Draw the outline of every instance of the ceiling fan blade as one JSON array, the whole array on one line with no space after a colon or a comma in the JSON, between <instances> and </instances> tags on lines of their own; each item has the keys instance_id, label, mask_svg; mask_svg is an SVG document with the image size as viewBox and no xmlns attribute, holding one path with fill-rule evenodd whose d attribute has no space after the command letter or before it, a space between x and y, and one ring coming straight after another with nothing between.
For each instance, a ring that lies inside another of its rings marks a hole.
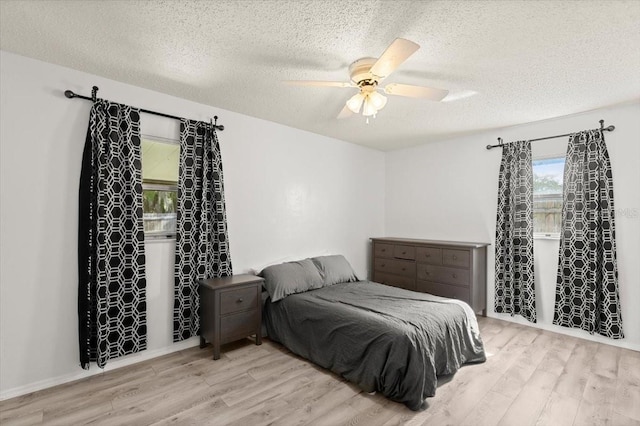
<instances>
[{"instance_id":1,"label":"ceiling fan blade","mask_svg":"<svg viewBox=\"0 0 640 426\"><path fill-rule=\"evenodd\" d=\"M400 38L396 38L392 43L384 52L370 69L371 73L381 78L385 78L391 74L395 69L420 48L418 44L408 40Z\"/></svg>"},{"instance_id":2,"label":"ceiling fan blade","mask_svg":"<svg viewBox=\"0 0 640 426\"><path fill-rule=\"evenodd\" d=\"M446 97L449 92L448 90L402 84L393 83L385 86L384 91L386 94L393 95L417 98L421 98L436 101L440 101Z\"/></svg>"},{"instance_id":3,"label":"ceiling fan blade","mask_svg":"<svg viewBox=\"0 0 640 426\"><path fill-rule=\"evenodd\" d=\"M443 101L444 102L452 102L457 101L468 98L474 96L478 94L478 92L471 90L462 90L458 91L450 92Z\"/></svg>"},{"instance_id":4,"label":"ceiling fan blade","mask_svg":"<svg viewBox=\"0 0 640 426\"><path fill-rule=\"evenodd\" d=\"M351 117L353 114L353 112L345 105L344 107L339 114L338 113L337 119L343 119Z\"/></svg>"},{"instance_id":5,"label":"ceiling fan blade","mask_svg":"<svg viewBox=\"0 0 640 426\"><path fill-rule=\"evenodd\" d=\"M296 86L302 86L325 87L341 87L345 88L350 87L358 87L353 84L348 82L343 82L321 81L315 81L293 80L282 81L284 84Z\"/></svg>"}]
</instances>

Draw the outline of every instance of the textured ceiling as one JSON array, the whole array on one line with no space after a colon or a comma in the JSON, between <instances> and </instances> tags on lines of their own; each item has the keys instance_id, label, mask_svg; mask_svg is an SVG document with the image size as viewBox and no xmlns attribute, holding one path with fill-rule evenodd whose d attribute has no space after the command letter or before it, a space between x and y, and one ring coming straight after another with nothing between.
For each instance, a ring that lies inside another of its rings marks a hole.
<instances>
[{"instance_id":1,"label":"textured ceiling","mask_svg":"<svg viewBox=\"0 0 640 426\"><path fill-rule=\"evenodd\" d=\"M1 49L202 103L383 150L391 150L472 132L547 119L637 99L640 95L640 1L630 1L180 1L4 1L0 2L0 45ZM335 119L354 89L285 86L281 80L348 80L348 64L364 56L378 57L397 36L417 42L422 47L385 81L450 89L450 96L442 103L390 96L387 105L368 126L360 115L344 120Z\"/></svg>"}]
</instances>

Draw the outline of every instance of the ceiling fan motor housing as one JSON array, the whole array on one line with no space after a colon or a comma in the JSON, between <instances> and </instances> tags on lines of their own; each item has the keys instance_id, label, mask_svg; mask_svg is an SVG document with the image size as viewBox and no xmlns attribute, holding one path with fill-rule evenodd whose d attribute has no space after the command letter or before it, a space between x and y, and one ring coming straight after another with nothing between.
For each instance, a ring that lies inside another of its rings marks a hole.
<instances>
[{"instance_id":1,"label":"ceiling fan motor housing","mask_svg":"<svg viewBox=\"0 0 640 426\"><path fill-rule=\"evenodd\" d=\"M368 57L366 58L362 58L352 63L349 67L349 71L352 82L359 86L371 82L368 84L377 84L377 77L370 73L370 69L376 62L378 58L372 58Z\"/></svg>"}]
</instances>

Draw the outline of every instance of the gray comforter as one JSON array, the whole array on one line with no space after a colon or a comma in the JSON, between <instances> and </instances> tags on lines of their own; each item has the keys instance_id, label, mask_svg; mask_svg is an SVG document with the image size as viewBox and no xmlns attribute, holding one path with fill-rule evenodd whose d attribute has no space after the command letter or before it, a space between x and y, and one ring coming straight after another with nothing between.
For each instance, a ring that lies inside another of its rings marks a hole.
<instances>
[{"instance_id":1,"label":"gray comforter","mask_svg":"<svg viewBox=\"0 0 640 426\"><path fill-rule=\"evenodd\" d=\"M279 302L265 304L264 319L269 337L283 344L293 352L341 375L367 392L378 391L393 400L404 403L412 410L420 410L426 397L435 395L438 375L452 374L466 363L486 360L474 312L463 302L414 292L366 281L339 284L289 296Z\"/></svg>"}]
</instances>

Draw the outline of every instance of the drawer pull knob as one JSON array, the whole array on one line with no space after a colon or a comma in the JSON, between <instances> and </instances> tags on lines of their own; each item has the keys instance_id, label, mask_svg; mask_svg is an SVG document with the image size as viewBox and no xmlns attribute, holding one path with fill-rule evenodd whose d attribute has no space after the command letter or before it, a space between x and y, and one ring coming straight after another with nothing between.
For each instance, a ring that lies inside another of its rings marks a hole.
<instances>
[{"instance_id":1,"label":"drawer pull knob","mask_svg":"<svg viewBox=\"0 0 640 426\"><path fill-rule=\"evenodd\" d=\"M407 269L403 267L402 270L403 271L405 271Z\"/></svg>"},{"instance_id":2,"label":"drawer pull knob","mask_svg":"<svg viewBox=\"0 0 640 426\"><path fill-rule=\"evenodd\" d=\"M426 257L428 258L432 256L430 254L426 254L425 258Z\"/></svg>"},{"instance_id":3,"label":"drawer pull knob","mask_svg":"<svg viewBox=\"0 0 640 426\"><path fill-rule=\"evenodd\" d=\"M243 302L243 298L239 298L237 301L237 303L242 303Z\"/></svg>"},{"instance_id":4,"label":"drawer pull knob","mask_svg":"<svg viewBox=\"0 0 640 426\"><path fill-rule=\"evenodd\" d=\"M403 255L406 254L406 251L403 251L402 253Z\"/></svg>"},{"instance_id":5,"label":"drawer pull knob","mask_svg":"<svg viewBox=\"0 0 640 426\"><path fill-rule=\"evenodd\" d=\"M452 274L453 278L457 278L457 274L453 273L455 274Z\"/></svg>"},{"instance_id":6,"label":"drawer pull knob","mask_svg":"<svg viewBox=\"0 0 640 426\"><path fill-rule=\"evenodd\" d=\"M385 249L381 249L381 252L385 252L387 250Z\"/></svg>"},{"instance_id":7,"label":"drawer pull knob","mask_svg":"<svg viewBox=\"0 0 640 426\"><path fill-rule=\"evenodd\" d=\"M384 264L381 264L381 267L385 267L386 264L382 263Z\"/></svg>"},{"instance_id":8,"label":"drawer pull knob","mask_svg":"<svg viewBox=\"0 0 640 426\"><path fill-rule=\"evenodd\" d=\"M455 254L453 257L453 260L457 260L457 256Z\"/></svg>"}]
</instances>

